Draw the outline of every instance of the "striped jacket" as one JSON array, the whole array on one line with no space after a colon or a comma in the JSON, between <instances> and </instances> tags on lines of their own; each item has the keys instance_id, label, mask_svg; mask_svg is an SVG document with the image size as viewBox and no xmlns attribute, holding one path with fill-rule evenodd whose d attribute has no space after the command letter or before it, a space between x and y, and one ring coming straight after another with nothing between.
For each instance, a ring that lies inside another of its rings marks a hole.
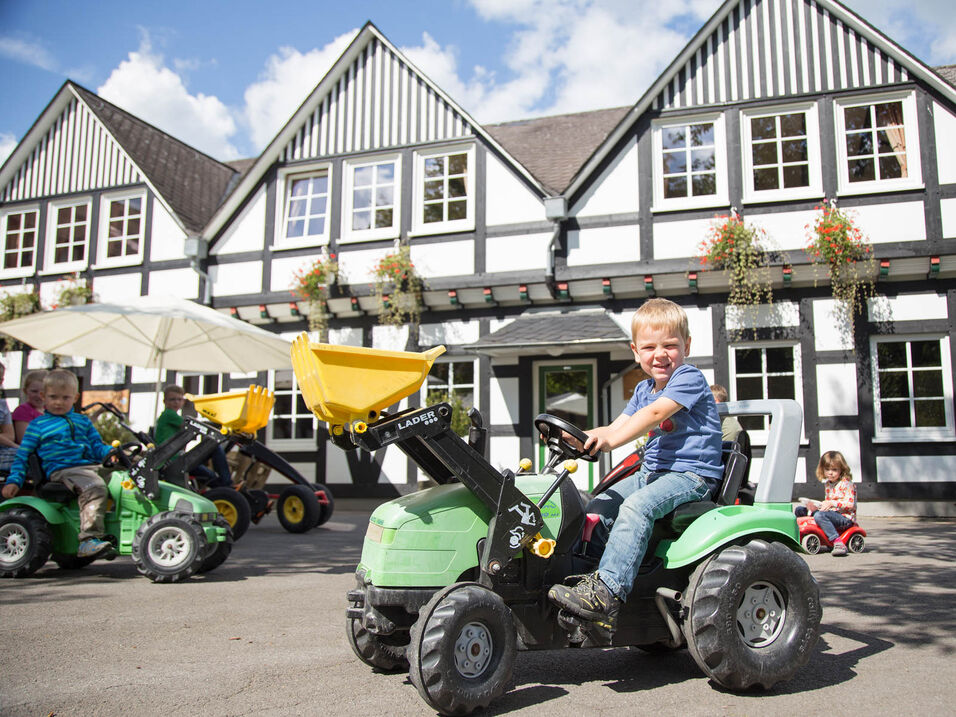
<instances>
[{"instance_id":1,"label":"striped jacket","mask_svg":"<svg viewBox=\"0 0 956 717\"><path fill-rule=\"evenodd\" d=\"M87 416L71 410L62 416L46 413L31 421L28 425L6 481L20 486L24 483L28 456L35 451L41 460L44 472L48 476L60 469L101 463L112 447L105 444Z\"/></svg>"}]
</instances>

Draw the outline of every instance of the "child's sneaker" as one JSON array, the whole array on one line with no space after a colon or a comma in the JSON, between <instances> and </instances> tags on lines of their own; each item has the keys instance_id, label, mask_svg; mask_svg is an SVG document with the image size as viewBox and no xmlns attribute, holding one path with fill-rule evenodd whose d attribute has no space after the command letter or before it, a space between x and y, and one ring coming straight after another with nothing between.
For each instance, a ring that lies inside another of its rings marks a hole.
<instances>
[{"instance_id":1,"label":"child's sneaker","mask_svg":"<svg viewBox=\"0 0 956 717\"><path fill-rule=\"evenodd\" d=\"M113 547L111 543L98 538L88 538L81 542L77 551L77 556L84 558L94 558L103 557L108 553L113 552Z\"/></svg>"},{"instance_id":2,"label":"child's sneaker","mask_svg":"<svg viewBox=\"0 0 956 717\"><path fill-rule=\"evenodd\" d=\"M837 541L833 543L832 553L831 553L833 557L842 557L847 555L848 551L846 546L842 541Z\"/></svg>"},{"instance_id":3,"label":"child's sneaker","mask_svg":"<svg viewBox=\"0 0 956 717\"><path fill-rule=\"evenodd\" d=\"M611 592L599 577L597 571L586 575L573 588L562 584L553 585L548 592L548 597L551 602L573 614L595 623L612 631L620 608L621 600Z\"/></svg>"}]
</instances>

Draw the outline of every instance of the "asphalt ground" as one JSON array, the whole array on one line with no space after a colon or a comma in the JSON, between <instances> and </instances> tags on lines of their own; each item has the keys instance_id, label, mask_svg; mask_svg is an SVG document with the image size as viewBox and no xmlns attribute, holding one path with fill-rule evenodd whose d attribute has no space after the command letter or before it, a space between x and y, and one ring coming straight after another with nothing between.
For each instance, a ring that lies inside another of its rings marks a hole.
<instances>
[{"instance_id":1,"label":"asphalt ground","mask_svg":"<svg viewBox=\"0 0 956 717\"><path fill-rule=\"evenodd\" d=\"M345 592L351 588L369 512L338 507L329 523L302 536L286 533L271 515L245 534L226 563L212 573L175 585L154 584L138 574L129 557L97 563L78 571L62 571L51 562L28 580L0 580L0 716L187 715L433 715L404 674L376 674L353 656L344 634ZM827 554L804 556L820 584L824 607L821 636L810 663L792 680L765 692L733 694L706 680L686 650L656 656L635 649L577 650L518 653L514 687L481 715L625 715L652 712L656 715L953 714L956 694L956 521L874 517L863 523L868 532L866 552L839 560Z\"/></svg>"}]
</instances>

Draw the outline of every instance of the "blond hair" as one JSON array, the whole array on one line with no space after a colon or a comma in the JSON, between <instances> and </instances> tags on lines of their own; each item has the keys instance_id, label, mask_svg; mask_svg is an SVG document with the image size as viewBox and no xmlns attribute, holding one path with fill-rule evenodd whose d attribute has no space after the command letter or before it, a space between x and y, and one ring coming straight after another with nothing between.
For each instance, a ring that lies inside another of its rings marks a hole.
<instances>
[{"instance_id":1,"label":"blond hair","mask_svg":"<svg viewBox=\"0 0 956 717\"><path fill-rule=\"evenodd\" d=\"M21 390L25 399L25 397L29 386L34 383L38 383L43 384L48 371L44 369L29 371L22 376L21 385Z\"/></svg>"},{"instance_id":2,"label":"blond hair","mask_svg":"<svg viewBox=\"0 0 956 717\"><path fill-rule=\"evenodd\" d=\"M686 342L690 339L687 314L682 307L669 300L661 298L653 298L648 300L632 315L631 328L632 339L636 341L637 332L644 328L672 330Z\"/></svg>"},{"instance_id":3,"label":"blond hair","mask_svg":"<svg viewBox=\"0 0 956 717\"><path fill-rule=\"evenodd\" d=\"M43 380L43 385L45 390L55 389L64 389L71 390L75 395L79 390L79 385L77 377L71 372L64 369L55 369L48 372Z\"/></svg>"},{"instance_id":4,"label":"blond hair","mask_svg":"<svg viewBox=\"0 0 956 717\"><path fill-rule=\"evenodd\" d=\"M816 471L816 478L823 483L827 482L824 472L826 469L835 468L840 471L840 480L846 479L852 481L852 474L847 462L842 453L835 451L828 451L821 455Z\"/></svg>"},{"instance_id":5,"label":"blond hair","mask_svg":"<svg viewBox=\"0 0 956 717\"><path fill-rule=\"evenodd\" d=\"M722 385L718 384L714 384L710 386L711 390L717 403L726 402L728 401L729 395L727 389Z\"/></svg>"}]
</instances>

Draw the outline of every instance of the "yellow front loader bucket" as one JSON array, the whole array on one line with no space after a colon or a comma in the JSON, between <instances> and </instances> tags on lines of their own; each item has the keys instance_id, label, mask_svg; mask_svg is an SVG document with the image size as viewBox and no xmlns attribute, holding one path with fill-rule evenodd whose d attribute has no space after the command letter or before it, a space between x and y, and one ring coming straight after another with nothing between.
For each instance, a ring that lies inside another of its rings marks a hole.
<instances>
[{"instance_id":1,"label":"yellow front loader bucket","mask_svg":"<svg viewBox=\"0 0 956 717\"><path fill-rule=\"evenodd\" d=\"M254 433L267 424L275 399L274 394L264 387L251 385L244 391L240 391L200 396L186 394L186 398L193 402L197 411L205 417L231 431L245 433Z\"/></svg>"},{"instance_id":2,"label":"yellow front loader bucket","mask_svg":"<svg viewBox=\"0 0 956 717\"><path fill-rule=\"evenodd\" d=\"M299 387L307 406L318 418L334 427L348 424L357 432L363 432L366 421L374 421L381 411L415 392L422 384L436 358L446 351L444 346L435 347L425 352L406 352L316 343L310 343L306 333L302 333L293 342L291 353L293 367Z\"/></svg>"}]
</instances>

